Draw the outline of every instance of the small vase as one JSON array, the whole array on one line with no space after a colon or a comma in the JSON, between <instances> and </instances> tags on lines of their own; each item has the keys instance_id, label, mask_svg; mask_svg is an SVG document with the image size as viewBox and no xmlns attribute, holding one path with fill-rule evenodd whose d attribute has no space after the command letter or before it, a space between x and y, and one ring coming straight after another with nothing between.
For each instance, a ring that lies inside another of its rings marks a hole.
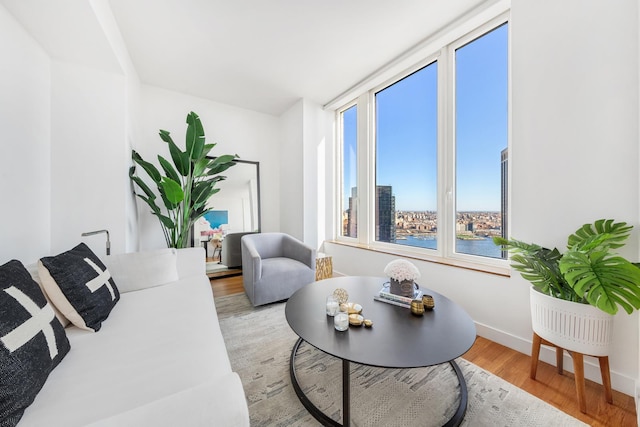
<instances>
[{"instance_id":1,"label":"small vase","mask_svg":"<svg viewBox=\"0 0 640 427\"><path fill-rule=\"evenodd\" d=\"M398 281L392 278L390 280L390 293L410 298L413 298L414 294L414 281L410 280Z\"/></svg>"}]
</instances>

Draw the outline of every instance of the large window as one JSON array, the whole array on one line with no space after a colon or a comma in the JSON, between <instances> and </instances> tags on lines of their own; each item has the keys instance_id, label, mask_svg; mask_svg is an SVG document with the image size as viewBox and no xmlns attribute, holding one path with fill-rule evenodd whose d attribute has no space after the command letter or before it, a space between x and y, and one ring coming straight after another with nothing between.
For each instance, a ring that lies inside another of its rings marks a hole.
<instances>
[{"instance_id":1,"label":"large window","mask_svg":"<svg viewBox=\"0 0 640 427\"><path fill-rule=\"evenodd\" d=\"M491 264L506 257L492 242L492 236L506 234L508 214L508 130L509 122L508 87L508 23L505 15L432 52L431 57L400 75L357 96L358 101L338 111L341 132L342 180L341 237L358 237L359 242L384 249ZM358 117L372 131L357 135L355 122ZM367 165L367 171L355 185L356 164ZM360 208L361 230L356 227L354 209Z\"/></svg>"},{"instance_id":2,"label":"large window","mask_svg":"<svg viewBox=\"0 0 640 427\"><path fill-rule=\"evenodd\" d=\"M437 64L435 61L375 94L376 165L375 218L375 241L386 242L435 249L437 245L436 235L437 224Z\"/></svg>"},{"instance_id":3,"label":"large window","mask_svg":"<svg viewBox=\"0 0 640 427\"><path fill-rule=\"evenodd\" d=\"M455 49L455 134L456 230L455 249L457 253L501 258L504 254L492 241L491 236L502 235L503 226L503 215L506 222L507 193L501 177L503 151L507 150L508 134L508 40L507 23Z\"/></svg>"}]
</instances>

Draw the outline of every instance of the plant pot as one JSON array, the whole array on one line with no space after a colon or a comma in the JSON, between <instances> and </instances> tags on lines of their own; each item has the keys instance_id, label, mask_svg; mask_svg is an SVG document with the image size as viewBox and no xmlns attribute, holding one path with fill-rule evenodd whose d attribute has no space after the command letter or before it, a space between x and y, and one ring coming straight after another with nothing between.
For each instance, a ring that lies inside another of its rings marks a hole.
<instances>
[{"instance_id":1,"label":"plant pot","mask_svg":"<svg viewBox=\"0 0 640 427\"><path fill-rule=\"evenodd\" d=\"M400 281L390 278L390 293L401 296L410 298L414 298L414 292L415 286L413 280L408 280Z\"/></svg>"},{"instance_id":2,"label":"plant pot","mask_svg":"<svg viewBox=\"0 0 640 427\"><path fill-rule=\"evenodd\" d=\"M533 331L542 338L564 349L592 356L605 356L609 354L612 341L613 316L591 305L563 300L546 295L531 287L530 292L530 300Z\"/></svg>"}]
</instances>

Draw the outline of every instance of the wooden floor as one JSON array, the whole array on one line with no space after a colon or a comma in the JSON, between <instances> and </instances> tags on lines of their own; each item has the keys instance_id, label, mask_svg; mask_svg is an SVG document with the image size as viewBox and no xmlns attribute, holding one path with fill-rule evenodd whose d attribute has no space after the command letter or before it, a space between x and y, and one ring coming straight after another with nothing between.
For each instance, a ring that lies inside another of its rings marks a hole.
<instances>
[{"instance_id":1,"label":"wooden floor","mask_svg":"<svg viewBox=\"0 0 640 427\"><path fill-rule=\"evenodd\" d=\"M591 381L586 382L586 392L587 414L583 414L579 411L576 394L573 374L565 371L564 375L557 374L555 367L543 362L539 363L536 381L529 378L531 357L483 338L479 336L474 345L463 357L467 360L496 375L569 414L592 426L604 426L627 427L637 426L637 420L634 401L632 397L616 391L613 392L613 405L607 404L604 398L604 392L601 385ZM243 292L242 275L228 278L211 279L214 296L223 296Z\"/></svg>"}]
</instances>

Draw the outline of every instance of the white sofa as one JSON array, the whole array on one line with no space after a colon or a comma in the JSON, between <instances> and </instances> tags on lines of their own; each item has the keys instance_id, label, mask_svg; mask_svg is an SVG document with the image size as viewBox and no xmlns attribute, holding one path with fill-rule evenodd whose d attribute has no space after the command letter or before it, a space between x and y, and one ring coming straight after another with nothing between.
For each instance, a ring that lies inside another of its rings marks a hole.
<instances>
[{"instance_id":1,"label":"white sofa","mask_svg":"<svg viewBox=\"0 0 640 427\"><path fill-rule=\"evenodd\" d=\"M19 426L176 426L249 426L249 416L244 392L238 375L232 371L219 326L210 284L205 272L205 256L203 248L173 249L101 257L112 276L122 297L96 334L67 325L66 331L72 349L52 372L35 400L25 412ZM33 276L34 267L28 266Z\"/></svg>"}]
</instances>

